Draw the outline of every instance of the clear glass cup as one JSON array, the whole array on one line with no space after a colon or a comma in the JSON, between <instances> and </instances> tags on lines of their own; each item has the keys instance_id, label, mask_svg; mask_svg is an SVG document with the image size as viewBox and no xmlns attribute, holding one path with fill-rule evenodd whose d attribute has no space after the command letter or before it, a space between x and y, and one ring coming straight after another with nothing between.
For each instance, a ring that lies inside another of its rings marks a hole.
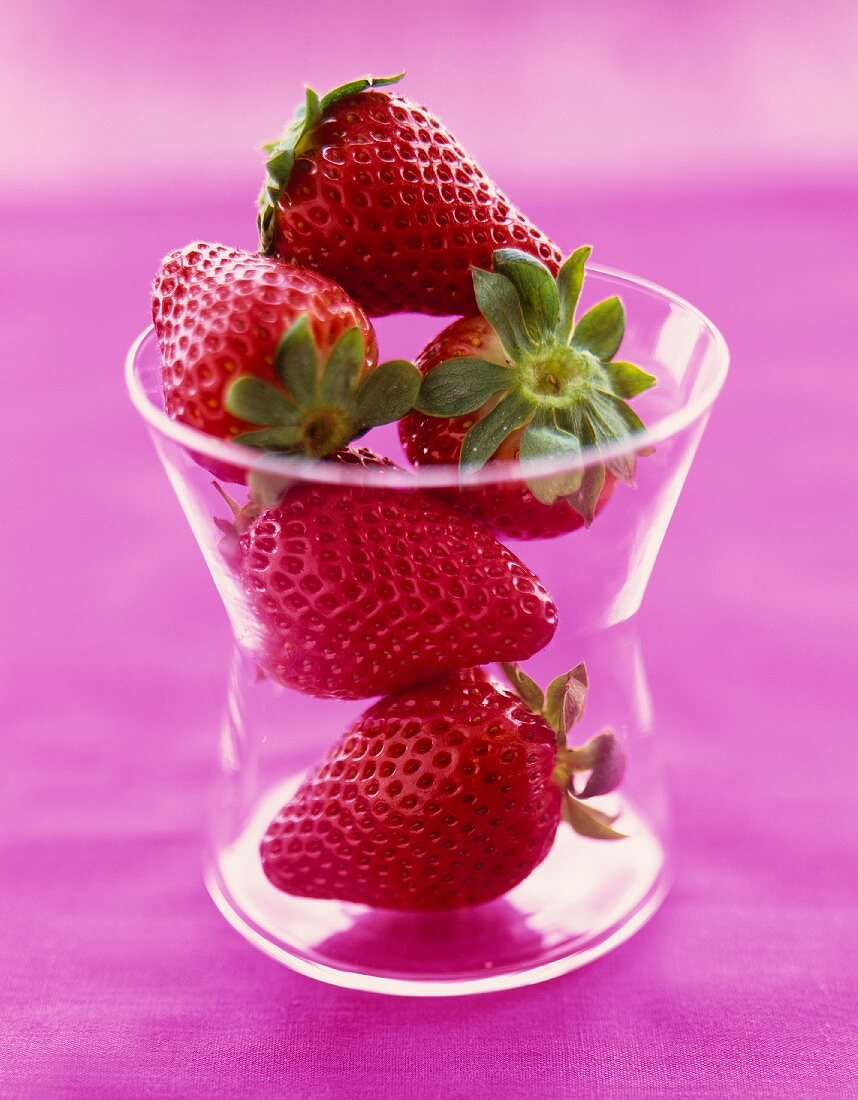
<instances>
[{"instance_id":1,"label":"clear glass cup","mask_svg":"<svg viewBox=\"0 0 858 1100\"><path fill-rule=\"evenodd\" d=\"M508 547L545 585L559 611L558 627L549 644L522 665L541 685L583 661L590 681L587 710L569 742L580 744L608 726L626 750L625 776L617 789L590 802L613 818L626 839L608 841L580 836L562 821L548 855L522 882L497 900L446 911L414 912L291 895L275 888L263 873L259 844L279 810L373 700L316 698L260 674L265 635L228 551L231 512L226 496L245 504L248 478L280 482L286 493L313 486L341 495L365 491L395 501L419 493L461 502L462 480L455 468L410 469L402 458L395 427L379 428L358 442L401 463L401 473L265 455L214 439L166 417L162 403L159 349L151 327L136 340L127 357L127 384L199 543L230 620L235 640L220 739L219 779L209 831L205 876L212 898L231 925L264 952L305 975L346 987L410 995L448 995L503 989L537 982L579 967L625 941L658 909L671 882L668 825L654 718L635 619L651 570L728 364L727 348L717 329L693 306L652 283L592 264L582 296L582 308L613 294L622 296L628 320L621 356L657 376L658 385L634 401L648 431L612 455L639 454L634 487L621 483L590 526L548 539L502 539ZM494 463L466 480L469 491L506 491L521 481L521 467ZM591 452L561 466L585 469L611 455ZM529 469L528 476L557 474L556 463ZM419 808L402 812L404 831Z\"/></svg>"}]
</instances>

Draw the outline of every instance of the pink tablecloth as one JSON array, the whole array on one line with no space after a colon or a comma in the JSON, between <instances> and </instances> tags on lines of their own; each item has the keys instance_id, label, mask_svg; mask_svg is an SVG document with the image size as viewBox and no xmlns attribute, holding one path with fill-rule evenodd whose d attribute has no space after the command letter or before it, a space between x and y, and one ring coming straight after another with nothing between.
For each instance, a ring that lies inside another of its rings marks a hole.
<instances>
[{"instance_id":1,"label":"pink tablecloth","mask_svg":"<svg viewBox=\"0 0 858 1100\"><path fill-rule=\"evenodd\" d=\"M250 218L240 199L179 207L120 196L72 208L4 207L1 217L12 242L2 278L3 569L5 639L0 780L0 1095L14 1097L391 1097L812 1096L855 1096L858 943L856 932L857 677L855 673L858 355L854 213L858 191L820 191L610 197L566 204L535 195L529 208L566 247L595 239L601 260L666 282L721 322L734 354L734 370L667 539L645 606L649 663L672 783L679 834L679 881L666 907L631 943L582 972L527 990L443 1003L387 999L315 985L258 955L224 924L204 893L198 869L198 832L221 695L227 637L224 617L194 544L121 387L121 361L126 344L147 318L147 281L162 252L195 236L251 244Z\"/></svg>"}]
</instances>

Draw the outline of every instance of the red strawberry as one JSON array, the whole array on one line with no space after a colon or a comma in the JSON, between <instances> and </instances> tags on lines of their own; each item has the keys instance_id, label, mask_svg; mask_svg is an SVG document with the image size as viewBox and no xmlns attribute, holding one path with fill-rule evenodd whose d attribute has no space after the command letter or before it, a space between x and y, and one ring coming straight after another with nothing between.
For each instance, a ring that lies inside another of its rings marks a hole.
<instances>
[{"instance_id":1,"label":"red strawberry","mask_svg":"<svg viewBox=\"0 0 858 1100\"><path fill-rule=\"evenodd\" d=\"M608 447L645 428L626 400L653 385L656 379L630 363L612 361L624 333L624 311L618 297L601 302L575 322L574 317L589 247L578 249L564 264L556 281L546 267L522 252L501 249L494 254L494 273L474 269L474 284L482 315L463 318L449 326L418 356L417 365L425 377L414 410L400 422L400 436L407 455L416 466L453 462L475 471L489 462L556 459L562 470L550 476L530 477L523 471L519 480L460 489L455 494L460 507L497 533L516 538L549 538L588 525L612 496L617 479L633 481L635 463L627 454L604 462L592 461L582 470L578 457L585 447Z\"/></svg>"},{"instance_id":2,"label":"red strawberry","mask_svg":"<svg viewBox=\"0 0 858 1100\"><path fill-rule=\"evenodd\" d=\"M549 853L561 816L582 834L605 839L619 838L610 818L579 800L614 789L622 778L625 757L614 734L605 730L580 749L565 748L565 733L583 712L587 683L583 664L552 684L547 697L514 666L507 671L531 702L496 684L480 668L456 672L424 686L384 698L363 714L270 825L260 846L264 873L274 886L289 893L405 910L442 910L494 900L521 882ZM574 773L592 772L580 795L575 793Z\"/></svg>"},{"instance_id":3,"label":"red strawberry","mask_svg":"<svg viewBox=\"0 0 858 1100\"><path fill-rule=\"evenodd\" d=\"M246 591L259 628L258 659L262 670L284 685L320 697L363 698L398 690L450 670L490 661L526 659L544 647L555 634L557 610L539 579L491 534L445 503L416 490L387 490L377 485L350 486L303 482L290 488L258 515L259 503L237 515L238 547L230 533L224 547ZM384 469L393 465L370 452L344 451L334 459Z\"/></svg>"},{"instance_id":4,"label":"red strawberry","mask_svg":"<svg viewBox=\"0 0 858 1100\"><path fill-rule=\"evenodd\" d=\"M336 278L372 316L407 311L445 315L473 311L475 303L469 268L490 263L493 249L503 246L518 247L539 256L556 270L561 258L556 246L521 214L433 115L406 99L381 88L402 79L398 77L356 80L319 97L310 89L282 139L266 147L268 177L260 199L259 224L262 250Z\"/></svg>"},{"instance_id":5,"label":"red strawberry","mask_svg":"<svg viewBox=\"0 0 858 1100\"><path fill-rule=\"evenodd\" d=\"M168 415L214 436L254 446L321 456L334 451L376 424L395 420L411 407L420 377L410 363L394 362L377 366L376 337L364 312L336 283L320 274L226 246L198 242L167 256L157 274L153 292L153 317L162 353L165 402Z\"/></svg>"}]
</instances>

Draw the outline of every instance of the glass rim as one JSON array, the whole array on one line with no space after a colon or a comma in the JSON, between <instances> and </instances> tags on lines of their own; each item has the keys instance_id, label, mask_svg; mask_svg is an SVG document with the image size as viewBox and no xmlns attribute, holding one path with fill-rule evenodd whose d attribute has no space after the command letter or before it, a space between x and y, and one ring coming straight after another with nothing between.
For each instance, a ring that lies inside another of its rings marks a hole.
<instances>
[{"instance_id":1,"label":"glass rim","mask_svg":"<svg viewBox=\"0 0 858 1100\"><path fill-rule=\"evenodd\" d=\"M125 359L125 379L132 404L147 424L164 437L215 462L290 479L325 483L382 484L388 487L456 488L465 485L496 484L570 472L655 446L680 433L710 409L723 387L730 361L729 348L720 330L702 311L681 296L650 280L599 264L587 264L587 270L673 304L695 318L712 343L715 353L715 368L697 392L681 406L656 420L648 429L610 447L589 446L572 456L558 459L518 460L493 460L478 471L464 471L454 463L400 469L370 468L313 458L264 452L213 436L180 421L172 420L163 409L156 407L144 390L135 367L141 348L154 333L154 325L148 325L131 344ZM349 446L362 447L362 436Z\"/></svg>"}]
</instances>

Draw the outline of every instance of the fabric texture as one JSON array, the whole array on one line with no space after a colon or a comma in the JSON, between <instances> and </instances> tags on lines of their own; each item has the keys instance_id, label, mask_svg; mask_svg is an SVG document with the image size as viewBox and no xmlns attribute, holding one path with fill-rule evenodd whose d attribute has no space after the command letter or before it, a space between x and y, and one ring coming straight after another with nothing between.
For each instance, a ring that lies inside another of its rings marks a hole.
<instances>
[{"instance_id":1,"label":"fabric texture","mask_svg":"<svg viewBox=\"0 0 858 1100\"><path fill-rule=\"evenodd\" d=\"M832 188L580 198L533 194L522 206L567 249L593 239L601 261L651 277L692 300L723 326L734 364L657 565L643 613L646 654L675 813L678 882L661 912L628 945L579 972L530 989L447 1001L396 999L337 990L296 975L258 954L226 925L205 894L199 870L200 831L223 691L228 638L224 612L121 381L124 349L147 322L147 286L162 254L198 236L253 246L245 195L176 206L174 195L45 209L7 202L1 209L8 258L1 280L4 414L2 765L0 771L0 1095L7 1097L241 1097L338 1098L740 1096L854 1096L858 994L855 627L858 604L854 555L858 493L852 420L858 397L853 191ZM406 322L393 320L381 339L405 342Z\"/></svg>"}]
</instances>

